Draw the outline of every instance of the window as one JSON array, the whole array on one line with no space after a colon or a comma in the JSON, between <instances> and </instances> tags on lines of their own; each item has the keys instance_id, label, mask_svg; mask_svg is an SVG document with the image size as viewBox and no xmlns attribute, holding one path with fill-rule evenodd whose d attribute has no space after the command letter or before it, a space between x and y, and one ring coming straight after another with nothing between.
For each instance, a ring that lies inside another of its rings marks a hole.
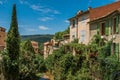
<instances>
[{"instance_id":1,"label":"window","mask_svg":"<svg viewBox=\"0 0 120 80\"><path fill-rule=\"evenodd\" d=\"M72 39L75 39L76 38L75 33L76 32L72 32Z\"/></svg>"},{"instance_id":2,"label":"window","mask_svg":"<svg viewBox=\"0 0 120 80\"><path fill-rule=\"evenodd\" d=\"M100 32L101 30L101 35L105 35L105 22L103 23L101 23Z\"/></svg>"},{"instance_id":3,"label":"window","mask_svg":"<svg viewBox=\"0 0 120 80\"><path fill-rule=\"evenodd\" d=\"M81 30L80 33L80 41L83 42L85 41L86 34L85 30Z\"/></svg>"},{"instance_id":4,"label":"window","mask_svg":"<svg viewBox=\"0 0 120 80\"><path fill-rule=\"evenodd\" d=\"M72 26L74 29L75 25L75 20L73 20L73 24Z\"/></svg>"},{"instance_id":5,"label":"window","mask_svg":"<svg viewBox=\"0 0 120 80\"><path fill-rule=\"evenodd\" d=\"M75 35L72 35L72 39L75 39Z\"/></svg>"}]
</instances>

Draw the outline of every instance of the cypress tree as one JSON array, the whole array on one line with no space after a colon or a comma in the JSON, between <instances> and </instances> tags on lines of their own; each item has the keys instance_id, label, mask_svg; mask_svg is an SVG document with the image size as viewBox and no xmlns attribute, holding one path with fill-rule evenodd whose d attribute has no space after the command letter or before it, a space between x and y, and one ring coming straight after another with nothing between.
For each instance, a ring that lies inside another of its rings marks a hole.
<instances>
[{"instance_id":1,"label":"cypress tree","mask_svg":"<svg viewBox=\"0 0 120 80\"><path fill-rule=\"evenodd\" d=\"M19 60L20 46L20 37L18 29L17 16L16 9L16 5L15 4L13 5L12 16L11 21L10 28L7 35L6 46L8 53L8 54L10 61L8 72L8 78L6 79L11 80L18 80L19 78Z\"/></svg>"}]
</instances>

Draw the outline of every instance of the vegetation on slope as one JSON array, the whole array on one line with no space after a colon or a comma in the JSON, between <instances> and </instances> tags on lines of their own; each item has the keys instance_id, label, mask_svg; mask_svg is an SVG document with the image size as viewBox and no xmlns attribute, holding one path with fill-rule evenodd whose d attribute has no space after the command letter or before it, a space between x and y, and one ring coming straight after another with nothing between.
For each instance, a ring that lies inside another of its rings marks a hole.
<instances>
[{"instance_id":1,"label":"vegetation on slope","mask_svg":"<svg viewBox=\"0 0 120 80\"><path fill-rule=\"evenodd\" d=\"M49 41L53 38L53 35L47 34L46 35L44 34L42 35L25 35L21 36L22 40L27 40L27 39L36 41L40 43L43 43Z\"/></svg>"}]
</instances>

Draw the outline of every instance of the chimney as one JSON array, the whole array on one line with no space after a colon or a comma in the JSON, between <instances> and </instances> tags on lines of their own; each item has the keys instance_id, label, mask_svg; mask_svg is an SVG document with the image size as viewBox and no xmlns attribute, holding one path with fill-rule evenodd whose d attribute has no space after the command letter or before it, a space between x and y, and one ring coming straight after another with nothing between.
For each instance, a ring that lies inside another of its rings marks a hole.
<instances>
[{"instance_id":1,"label":"chimney","mask_svg":"<svg viewBox=\"0 0 120 80\"><path fill-rule=\"evenodd\" d=\"M88 7L88 11L90 11L92 8L93 7Z\"/></svg>"},{"instance_id":2,"label":"chimney","mask_svg":"<svg viewBox=\"0 0 120 80\"><path fill-rule=\"evenodd\" d=\"M76 13L79 14L80 14L84 11L80 10Z\"/></svg>"}]
</instances>

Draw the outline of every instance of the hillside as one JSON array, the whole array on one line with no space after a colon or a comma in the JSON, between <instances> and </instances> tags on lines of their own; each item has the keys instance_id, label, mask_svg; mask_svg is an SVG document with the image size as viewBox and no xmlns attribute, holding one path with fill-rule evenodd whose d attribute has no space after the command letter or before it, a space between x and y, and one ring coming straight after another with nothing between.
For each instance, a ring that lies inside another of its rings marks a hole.
<instances>
[{"instance_id":1,"label":"hillside","mask_svg":"<svg viewBox=\"0 0 120 80\"><path fill-rule=\"evenodd\" d=\"M47 34L44 34L40 35L23 35L21 36L22 40L27 40L28 39L36 41L40 43L43 43L52 39L54 35Z\"/></svg>"}]
</instances>

